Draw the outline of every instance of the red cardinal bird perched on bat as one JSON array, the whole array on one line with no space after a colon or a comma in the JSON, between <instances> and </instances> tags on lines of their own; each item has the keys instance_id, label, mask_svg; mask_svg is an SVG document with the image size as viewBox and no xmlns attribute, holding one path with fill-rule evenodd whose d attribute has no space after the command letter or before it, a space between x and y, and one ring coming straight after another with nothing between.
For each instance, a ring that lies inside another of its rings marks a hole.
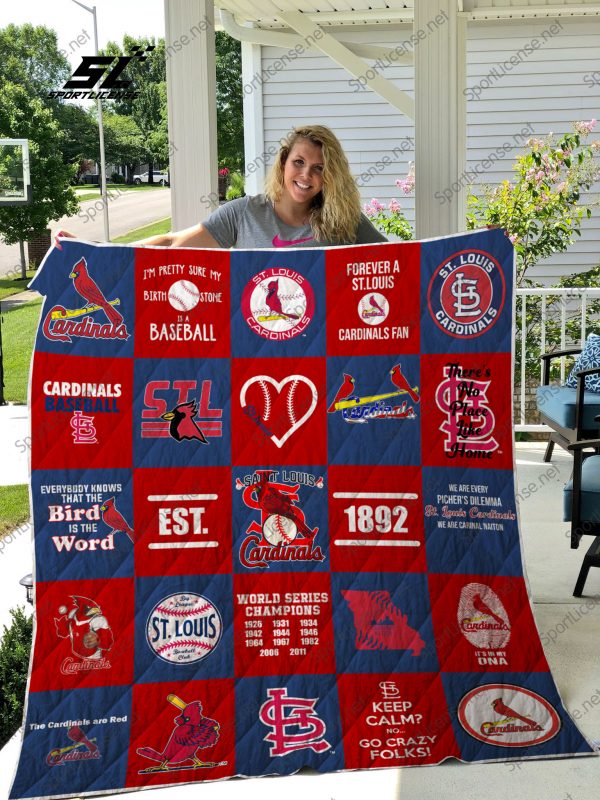
<instances>
[{"instance_id":1,"label":"red cardinal bird perched on bat","mask_svg":"<svg viewBox=\"0 0 600 800\"><path fill-rule=\"evenodd\" d=\"M113 532L122 532L126 534L133 543L133 531L122 515L117 509L115 505L115 498L113 497L105 501L102 505L100 510L102 511L102 519L105 524L112 528Z\"/></svg>"},{"instance_id":2,"label":"red cardinal bird perched on bat","mask_svg":"<svg viewBox=\"0 0 600 800\"><path fill-rule=\"evenodd\" d=\"M278 279L276 279L267 284L268 292L266 298L266 303L270 310L279 315L292 319L298 319L299 315L297 314L284 312L282 308L281 301L278 294Z\"/></svg>"},{"instance_id":3,"label":"red cardinal bird perched on bat","mask_svg":"<svg viewBox=\"0 0 600 800\"><path fill-rule=\"evenodd\" d=\"M163 414L161 418L170 422L169 430L170 436L178 441L185 439L196 439L205 444L209 444L194 418L198 410L197 403L193 400L185 403L181 403L169 412Z\"/></svg>"},{"instance_id":4,"label":"red cardinal bird perched on bat","mask_svg":"<svg viewBox=\"0 0 600 800\"><path fill-rule=\"evenodd\" d=\"M392 382L400 389L408 393L414 403L420 403L420 396L410 385L408 381L402 373L400 364L396 364L390 372Z\"/></svg>"},{"instance_id":5,"label":"red cardinal bird perched on bat","mask_svg":"<svg viewBox=\"0 0 600 800\"><path fill-rule=\"evenodd\" d=\"M344 399L350 395L354 389L356 381L350 374L344 373L344 380L335 397L328 409L326 413L331 413L335 412L335 404Z\"/></svg>"},{"instance_id":6,"label":"red cardinal bird perched on bat","mask_svg":"<svg viewBox=\"0 0 600 800\"><path fill-rule=\"evenodd\" d=\"M120 325L123 321L123 317L106 299L104 295L92 278L90 277L85 259L81 258L72 269L69 277L73 279L73 284L75 289L81 296L86 301L87 305L97 305L102 307L110 322L115 326Z\"/></svg>"},{"instance_id":7,"label":"red cardinal bird perched on bat","mask_svg":"<svg viewBox=\"0 0 600 800\"><path fill-rule=\"evenodd\" d=\"M304 521L304 515L294 506L292 501L285 494L281 492L266 480L263 479L256 484L253 491L262 510L269 514L276 514L292 521L300 532L306 537L313 538L319 529L310 529Z\"/></svg>"},{"instance_id":8,"label":"red cardinal bird perched on bat","mask_svg":"<svg viewBox=\"0 0 600 800\"><path fill-rule=\"evenodd\" d=\"M521 715L503 703L502 698L497 698L491 704L495 712L500 715L512 719L517 719L532 727L536 730L542 730L538 723L531 719Z\"/></svg>"},{"instance_id":9,"label":"red cardinal bird perched on bat","mask_svg":"<svg viewBox=\"0 0 600 800\"><path fill-rule=\"evenodd\" d=\"M193 762L186 767L180 766L179 769L187 768L219 766L218 762L203 762L196 754L197 750L212 747L219 741L219 722L202 715L202 702L196 701L187 704L175 695L169 693L167 700L181 710L181 714L174 719L175 727L163 751L159 752L150 747L137 748L137 753L145 758L159 762L158 766L149 768L143 772L168 771L187 761Z\"/></svg>"}]
</instances>

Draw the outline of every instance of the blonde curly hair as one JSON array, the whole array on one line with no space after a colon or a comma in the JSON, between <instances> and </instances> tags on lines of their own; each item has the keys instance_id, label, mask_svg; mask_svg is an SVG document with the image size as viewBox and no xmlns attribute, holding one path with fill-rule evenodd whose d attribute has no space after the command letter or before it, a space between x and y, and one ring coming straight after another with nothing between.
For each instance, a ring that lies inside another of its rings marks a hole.
<instances>
[{"instance_id":1,"label":"blonde curly hair","mask_svg":"<svg viewBox=\"0 0 600 800\"><path fill-rule=\"evenodd\" d=\"M302 139L307 139L322 148L323 170L323 189L312 201L309 220L315 241L331 241L337 243L355 243L361 214L360 195L357 185L351 174L347 158L338 139L330 129L321 125L305 125L294 128L283 142L265 181L265 195L274 203L281 198L284 184L284 167L290 152L296 142Z\"/></svg>"}]
</instances>

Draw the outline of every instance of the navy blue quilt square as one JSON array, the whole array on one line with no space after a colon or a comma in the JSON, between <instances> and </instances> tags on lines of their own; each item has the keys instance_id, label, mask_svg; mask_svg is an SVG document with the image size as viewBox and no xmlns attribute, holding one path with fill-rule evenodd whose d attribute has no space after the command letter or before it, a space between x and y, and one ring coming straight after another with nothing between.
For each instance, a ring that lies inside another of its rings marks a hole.
<instances>
[{"instance_id":1,"label":"navy blue quilt square","mask_svg":"<svg viewBox=\"0 0 600 800\"><path fill-rule=\"evenodd\" d=\"M136 467L182 467L230 465L230 365L227 359L207 359L200 362L190 359L137 359L135 363L134 391L135 399L133 412L134 462Z\"/></svg>"},{"instance_id":2,"label":"navy blue quilt square","mask_svg":"<svg viewBox=\"0 0 600 800\"><path fill-rule=\"evenodd\" d=\"M422 353L511 352L514 248L502 229L474 232L421 243L421 337Z\"/></svg>"},{"instance_id":3,"label":"navy blue quilt square","mask_svg":"<svg viewBox=\"0 0 600 800\"><path fill-rule=\"evenodd\" d=\"M61 240L61 249L52 249L29 286L46 297L36 341L36 351L84 356L129 357L133 355L133 335L135 319L134 282L134 248L128 247L91 245L75 241Z\"/></svg>"},{"instance_id":4,"label":"navy blue quilt square","mask_svg":"<svg viewBox=\"0 0 600 800\"><path fill-rule=\"evenodd\" d=\"M95 793L122 787L125 780L131 720L131 688L123 686L63 691L36 692L29 695L22 752L9 798L53 796L64 796L66 788L74 796L81 792Z\"/></svg>"},{"instance_id":5,"label":"navy blue quilt square","mask_svg":"<svg viewBox=\"0 0 600 800\"><path fill-rule=\"evenodd\" d=\"M235 572L301 572L314 571L327 572L329 567L327 471L325 467L305 466L282 466L276 467L233 469L232 513L234 538L233 556Z\"/></svg>"},{"instance_id":6,"label":"navy blue quilt square","mask_svg":"<svg viewBox=\"0 0 600 800\"><path fill-rule=\"evenodd\" d=\"M328 444L330 464L374 464L421 465L420 426L420 373L419 356L403 355L398 357L385 356L331 357L327 359L327 394Z\"/></svg>"},{"instance_id":7,"label":"navy blue quilt square","mask_svg":"<svg viewBox=\"0 0 600 800\"><path fill-rule=\"evenodd\" d=\"M443 673L442 679L456 740L460 748L462 759L469 762L493 759L504 760L508 758L538 758L556 753L589 753L593 751L564 709L551 674L547 673Z\"/></svg>"},{"instance_id":8,"label":"navy blue quilt square","mask_svg":"<svg viewBox=\"0 0 600 800\"><path fill-rule=\"evenodd\" d=\"M324 252L315 250L276 251L260 251L231 254L231 338L232 356L239 357L325 356L325 281Z\"/></svg>"},{"instance_id":9,"label":"navy blue quilt square","mask_svg":"<svg viewBox=\"0 0 600 800\"><path fill-rule=\"evenodd\" d=\"M453 573L501 575L522 575L522 569L517 514L514 496L514 478L512 470L480 470L472 468L433 468L423 467L423 499L428 570L433 573Z\"/></svg>"},{"instance_id":10,"label":"navy blue quilt square","mask_svg":"<svg viewBox=\"0 0 600 800\"><path fill-rule=\"evenodd\" d=\"M133 549L134 531L132 485L132 472L125 469L96 469L92 470L66 470L58 475L56 471L32 470L32 489L37 581L97 578L128 577L133 576Z\"/></svg>"},{"instance_id":11,"label":"navy blue quilt square","mask_svg":"<svg viewBox=\"0 0 600 800\"><path fill-rule=\"evenodd\" d=\"M158 578L138 578L136 582L135 681L141 683L233 677L233 634L232 583L230 575L190 575L184 576L166 576Z\"/></svg>"},{"instance_id":12,"label":"navy blue quilt square","mask_svg":"<svg viewBox=\"0 0 600 800\"><path fill-rule=\"evenodd\" d=\"M426 574L338 573L332 575L332 597L337 671L347 673L384 673L435 672L439 668L430 613L430 602Z\"/></svg>"},{"instance_id":13,"label":"navy blue quilt square","mask_svg":"<svg viewBox=\"0 0 600 800\"><path fill-rule=\"evenodd\" d=\"M345 768L337 684L335 675L295 675L238 679L236 686L236 773L248 776L277 774L290 775L305 766L323 772L329 772Z\"/></svg>"}]
</instances>

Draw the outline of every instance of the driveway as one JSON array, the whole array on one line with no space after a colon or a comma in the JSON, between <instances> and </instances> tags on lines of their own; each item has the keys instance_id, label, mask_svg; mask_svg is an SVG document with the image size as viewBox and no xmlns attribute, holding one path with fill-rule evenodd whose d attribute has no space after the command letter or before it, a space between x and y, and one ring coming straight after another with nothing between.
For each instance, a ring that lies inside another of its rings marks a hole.
<instances>
[{"instance_id":1,"label":"driveway","mask_svg":"<svg viewBox=\"0 0 600 800\"><path fill-rule=\"evenodd\" d=\"M171 215L171 190L166 188L149 191L110 190L108 203L110 231L111 239ZM82 203L79 212L71 217L64 217L57 221L52 221L49 226L53 233L63 228L83 239L104 241L102 201L98 199ZM0 277L10 274L15 269L20 270L19 244L11 246L0 245Z\"/></svg>"}]
</instances>

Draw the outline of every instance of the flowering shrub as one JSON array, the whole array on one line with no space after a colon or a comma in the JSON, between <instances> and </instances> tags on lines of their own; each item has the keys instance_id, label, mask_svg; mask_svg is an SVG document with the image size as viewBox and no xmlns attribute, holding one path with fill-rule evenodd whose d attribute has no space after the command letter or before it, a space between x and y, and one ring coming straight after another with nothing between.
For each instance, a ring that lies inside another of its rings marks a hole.
<instances>
[{"instance_id":1,"label":"flowering shrub","mask_svg":"<svg viewBox=\"0 0 600 800\"><path fill-rule=\"evenodd\" d=\"M224 167L220 169L219 168L218 175L222 177L226 177L228 176L230 172L228 168Z\"/></svg>"},{"instance_id":2,"label":"flowering shrub","mask_svg":"<svg viewBox=\"0 0 600 800\"><path fill-rule=\"evenodd\" d=\"M363 209L367 217L386 234L393 234L404 240L409 240L413 238L413 231L412 227L402 211L400 202L394 198L389 202L387 207L374 197L370 202L364 205ZM405 194L409 194L413 191L415 182L413 162L409 166L409 172L406 178L396 180L396 184Z\"/></svg>"},{"instance_id":3,"label":"flowering shrub","mask_svg":"<svg viewBox=\"0 0 600 800\"><path fill-rule=\"evenodd\" d=\"M497 187L483 186L479 197L472 190L468 197L467 228L472 229L488 224L499 225L506 230L517 252L517 285L533 283L525 278L528 269L553 254L566 251L580 233L582 218L591 216L591 207L599 203L591 200L586 204L579 203L582 192L588 190L600 176L599 165L595 156L600 147L600 140L585 145L584 140L594 129L597 120L574 122L574 131L556 140L552 133L543 139L532 138L527 141L529 151L517 157L513 170L516 174L514 181L505 180Z\"/></svg>"}]
</instances>

